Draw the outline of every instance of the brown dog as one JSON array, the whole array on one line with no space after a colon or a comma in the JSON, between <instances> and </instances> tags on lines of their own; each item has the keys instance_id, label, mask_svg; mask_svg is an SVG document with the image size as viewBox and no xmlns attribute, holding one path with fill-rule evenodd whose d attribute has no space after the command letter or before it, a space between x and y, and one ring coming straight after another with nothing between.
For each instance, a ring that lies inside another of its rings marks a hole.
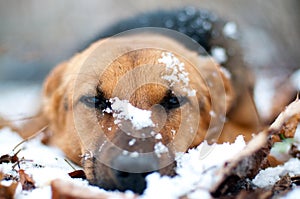
<instances>
[{"instance_id":1,"label":"brown dog","mask_svg":"<svg viewBox=\"0 0 300 199\"><path fill-rule=\"evenodd\" d=\"M138 193L142 192L146 186L144 178L149 172L158 171L162 174L172 175L174 166L174 152L183 152L192 147L196 146L205 139L216 139L222 129L226 115L231 111L237 96L231 84L231 80L224 75L223 71L210 57L201 57L174 40L161 35L149 34L138 34L99 41L67 62L58 65L48 77L44 85L43 104L39 117L34 123L36 129L48 125L47 134L49 143L57 146L63 150L69 158L78 164L82 164L90 183L109 189L116 189L123 190L130 189ZM139 113L151 113L150 124L143 125L143 120L137 127L132 118L118 117L120 113L116 102L126 104ZM218 141L231 141L242 132L253 133L254 129L244 128L229 117L226 122L221 136ZM168 59L184 65L183 73L189 78L188 85L183 81L173 82L164 77L169 74L167 63ZM31 124L30 132L23 130L20 135L27 137L34 131Z\"/></svg>"}]
</instances>

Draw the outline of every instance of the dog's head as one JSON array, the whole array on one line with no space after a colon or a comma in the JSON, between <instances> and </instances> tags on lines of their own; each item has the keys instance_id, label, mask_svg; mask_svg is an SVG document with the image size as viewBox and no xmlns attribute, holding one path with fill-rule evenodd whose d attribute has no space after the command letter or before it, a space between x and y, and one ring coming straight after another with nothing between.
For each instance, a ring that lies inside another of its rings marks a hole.
<instances>
[{"instance_id":1,"label":"dog's head","mask_svg":"<svg viewBox=\"0 0 300 199\"><path fill-rule=\"evenodd\" d=\"M77 162L81 161L90 182L104 188L124 190L131 189L136 192L141 193L145 187L145 175L156 170L162 174L172 175L174 167L174 153L183 152L189 148L197 145L207 137L211 136L218 128L218 122L223 120L233 97L233 92L229 81L216 64L209 58L201 57L173 40L160 35L133 35L135 36L121 37L99 41L86 50L69 61L56 67L45 82L44 97L44 114L47 118L49 123L49 129L53 134L49 142L57 145L64 150L67 156ZM206 133L210 131L210 136ZM80 159L79 154L83 154Z\"/></svg>"}]
</instances>

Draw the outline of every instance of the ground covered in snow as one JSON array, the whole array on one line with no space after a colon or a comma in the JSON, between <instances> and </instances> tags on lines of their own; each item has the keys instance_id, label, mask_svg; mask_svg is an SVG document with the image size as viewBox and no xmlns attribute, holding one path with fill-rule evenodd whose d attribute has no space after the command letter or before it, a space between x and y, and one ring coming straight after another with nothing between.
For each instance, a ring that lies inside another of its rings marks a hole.
<instances>
[{"instance_id":1,"label":"ground covered in snow","mask_svg":"<svg viewBox=\"0 0 300 199\"><path fill-rule=\"evenodd\" d=\"M34 198L58 198L73 193L72 198L78 198L78 196L85 196L81 198L168 198L173 199L182 197L189 198L210 198L224 196L233 199L232 193L242 198L247 194L257 198L270 198L274 197L285 198L298 198L300 193L300 159L300 128L298 124L300 119L300 104L299 99L293 106L286 111L272 127L272 132L270 129L264 132L248 145L244 141L240 135L232 145L228 143L209 145L206 142L184 154L177 154L177 177L161 176L157 173L150 174L147 178L147 188L142 196L137 196L129 191L124 193L114 192L109 192L97 187L90 186L86 180L82 179L80 175L71 175L76 170L81 170L78 166L67 163L65 156L59 149L43 145L39 136L18 145L22 140L17 133L6 127L0 129L0 197L9 198L8 197L29 199ZM285 157L283 163L275 167L261 166L264 158L262 154L270 153ZM271 149L267 147L269 143L267 137L280 129L280 135L286 138ZM295 131L295 138L288 138L284 131ZM23 109L32 109L23 97ZM16 96L7 95L12 103ZM10 107L2 107L2 113L4 109L17 109ZM34 101L36 98L28 98L28 101ZM268 197L262 197L262 193L267 194ZM18 108L20 113L22 115L22 108ZM12 119L14 115L6 114ZM258 166L253 162L261 162ZM203 155L205 150L210 152Z\"/></svg>"}]
</instances>

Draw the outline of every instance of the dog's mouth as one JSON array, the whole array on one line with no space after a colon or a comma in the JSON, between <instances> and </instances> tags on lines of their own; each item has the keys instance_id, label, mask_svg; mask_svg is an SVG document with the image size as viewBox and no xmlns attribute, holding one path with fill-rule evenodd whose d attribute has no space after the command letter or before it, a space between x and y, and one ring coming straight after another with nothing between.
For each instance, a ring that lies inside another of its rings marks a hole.
<instances>
[{"instance_id":1,"label":"dog's mouth","mask_svg":"<svg viewBox=\"0 0 300 199\"><path fill-rule=\"evenodd\" d=\"M159 164L156 158L150 158L142 157L138 158L123 156L125 155L120 155L112 161L113 166L119 167L119 169L116 169L112 168L111 171L112 175L115 180L117 187L118 190L123 191L130 190L141 195L143 192L146 188L146 177L150 174L154 172L158 171L158 164ZM132 172L133 170L138 171L136 172Z\"/></svg>"},{"instance_id":2,"label":"dog's mouth","mask_svg":"<svg viewBox=\"0 0 300 199\"><path fill-rule=\"evenodd\" d=\"M175 174L174 170L175 166L175 161L166 167L160 169L160 159L155 156L150 155L146 156L140 155L135 157L134 155L121 154L111 159L111 165L107 166L96 159L95 157L87 159L83 159L83 163L87 178L90 184L97 186L104 189L114 191L116 190L124 192L128 190L138 194L142 194L147 187L147 176L155 172L158 172L162 175L174 176Z\"/></svg>"},{"instance_id":3,"label":"dog's mouth","mask_svg":"<svg viewBox=\"0 0 300 199\"><path fill-rule=\"evenodd\" d=\"M146 176L152 173L153 172L139 173L132 173L115 170L116 176L118 179L118 184L117 188L119 191L123 191L130 190L138 194L142 194L146 188L147 185L146 180Z\"/></svg>"}]
</instances>

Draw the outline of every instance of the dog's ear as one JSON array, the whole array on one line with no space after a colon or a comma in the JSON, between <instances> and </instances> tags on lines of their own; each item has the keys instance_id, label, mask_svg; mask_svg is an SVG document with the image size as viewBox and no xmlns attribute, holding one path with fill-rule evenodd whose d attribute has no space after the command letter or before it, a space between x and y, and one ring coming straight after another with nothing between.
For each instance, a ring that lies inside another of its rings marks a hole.
<instances>
[{"instance_id":1,"label":"dog's ear","mask_svg":"<svg viewBox=\"0 0 300 199\"><path fill-rule=\"evenodd\" d=\"M49 107L54 106L49 104L51 103L55 103L58 107L58 103L62 100L59 99L62 97L61 93L63 92L57 92L59 91L64 71L67 63L62 63L54 68L54 69L49 75L46 80L44 84L43 91L42 100L42 104L40 109L35 116L27 120L17 128L18 133L24 138L27 138L33 135L45 127L49 126L50 117L54 117L55 113L53 111L55 110L49 110Z\"/></svg>"},{"instance_id":2,"label":"dog's ear","mask_svg":"<svg viewBox=\"0 0 300 199\"><path fill-rule=\"evenodd\" d=\"M217 112L222 111L220 112L226 111L224 112L228 113L233 105L235 100L236 100L236 93L233 84L231 73L226 69L222 67L212 59L208 58L198 57L198 63L200 67L201 74L205 82L204 82L209 90L209 97L212 103L218 103L216 104L215 104L215 108L219 108ZM225 95L225 104L224 101L224 97L222 100L221 95Z\"/></svg>"},{"instance_id":3,"label":"dog's ear","mask_svg":"<svg viewBox=\"0 0 300 199\"><path fill-rule=\"evenodd\" d=\"M43 93L46 97L50 97L55 91L56 90L62 85L62 81L64 74L64 72L67 66L67 62L63 62L54 68L53 70L48 76L44 84Z\"/></svg>"},{"instance_id":4,"label":"dog's ear","mask_svg":"<svg viewBox=\"0 0 300 199\"><path fill-rule=\"evenodd\" d=\"M65 118L62 116L64 112L68 109L67 98L66 99L67 94L66 90L65 73L66 69L68 65L68 62L63 62L54 68L54 69L49 75L46 80L44 84L43 95L43 108L42 113L44 117L47 120L53 122L58 122L63 126ZM48 124L51 125L53 124Z\"/></svg>"}]
</instances>

